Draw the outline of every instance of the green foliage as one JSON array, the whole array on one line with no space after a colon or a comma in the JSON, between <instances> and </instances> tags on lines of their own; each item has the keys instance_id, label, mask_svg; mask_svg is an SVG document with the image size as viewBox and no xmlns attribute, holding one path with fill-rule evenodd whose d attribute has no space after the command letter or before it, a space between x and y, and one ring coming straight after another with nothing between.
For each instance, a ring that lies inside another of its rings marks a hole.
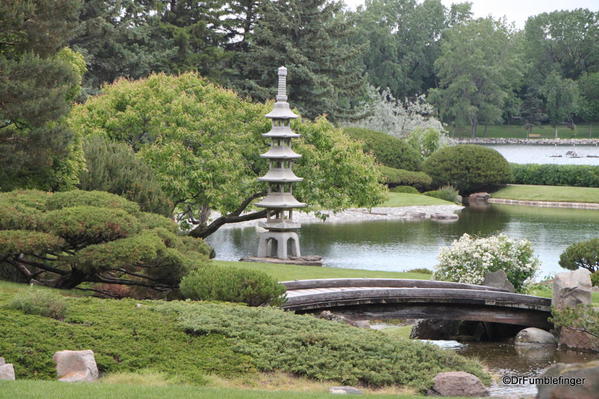
<instances>
[{"instance_id":1,"label":"green foliage","mask_svg":"<svg viewBox=\"0 0 599 399\"><path fill-rule=\"evenodd\" d=\"M258 155L266 151L266 141L261 135L269 130L269 122L264 116L271 108L272 104L256 104L242 99L232 92L215 86L192 72L178 76L154 75L145 80L135 81L121 80L105 88L102 95L89 99L84 105L76 106L70 116L70 125L84 135L101 135L112 140L128 143L153 170L160 182L162 189L174 203L178 203L183 218L195 220L200 224L193 234L204 237L207 209L215 210L224 215L237 211L244 199L253 198L266 189L265 185L255 179L265 173L268 163ZM353 142L323 118L313 122L298 120L292 124L293 129L302 136L294 146L295 151L303 155L293 171L299 176L310 176L293 189L298 198L316 208L337 210L351 206L371 206L382 200L382 188L377 184L378 172L373 159L362 152L359 144ZM276 82L274 71L272 77L273 87Z\"/></svg>"},{"instance_id":2,"label":"green foliage","mask_svg":"<svg viewBox=\"0 0 599 399\"><path fill-rule=\"evenodd\" d=\"M0 276L5 279L28 282L34 279L46 285L64 288L73 288L85 282L147 287L159 293L167 294L178 287L179 280L197 264L207 260L211 250L203 241L194 238L177 236L177 224L163 216L141 212L138 205L113 194L95 191L91 192L77 190L48 195L35 191L19 191L0 194ZM139 295L147 295L150 291Z\"/></svg>"},{"instance_id":3,"label":"green foliage","mask_svg":"<svg viewBox=\"0 0 599 399\"><path fill-rule=\"evenodd\" d=\"M452 186L444 186L436 190L424 192L423 194L429 196L436 198L442 199L447 201L461 204L461 197L456 189Z\"/></svg>"},{"instance_id":4,"label":"green foliage","mask_svg":"<svg viewBox=\"0 0 599 399\"><path fill-rule=\"evenodd\" d=\"M522 75L523 64L520 60L520 56L514 34L504 22L487 17L458 24L446 31L442 39L441 54L434 63L439 81L439 87L430 91L429 99L438 106L444 121L451 121L460 126L471 125L472 137L476 136L478 124L493 124L501 119L504 103L518 83Z\"/></svg>"},{"instance_id":5,"label":"green foliage","mask_svg":"<svg viewBox=\"0 0 599 399\"><path fill-rule=\"evenodd\" d=\"M81 74L81 56L63 49L77 21L79 0L38 0L33 1L10 1L0 3L0 81L0 96L3 100L0 109L0 192L22 187L60 189L71 187L76 183L78 171L82 168L81 156L77 141L64 122L64 116L69 110L71 101L78 91Z\"/></svg>"},{"instance_id":6,"label":"green foliage","mask_svg":"<svg viewBox=\"0 0 599 399\"><path fill-rule=\"evenodd\" d=\"M581 116L586 121L599 121L599 71L596 72L585 74L577 81L578 87L580 94L580 105L577 114Z\"/></svg>"},{"instance_id":7,"label":"green foliage","mask_svg":"<svg viewBox=\"0 0 599 399\"><path fill-rule=\"evenodd\" d=\"M591 278L592 286L597 287L599 287L599 271L595 271L595 272L591 274Z\"/></svg>"},{"instance_id":8,"label":"green foliage","mask_svg":"<svg viewBox=\"0 0 599 399\"><path fill-rule=\"evenodd\" d=\"M139 204L142 210L160 214L166 216L170 216L173 204L160 187L160 183L151 168L138 158L130 147L123 143L115 143L109 142L103 137L90 136L84 140L83 148L86 161L86 169L80 176L79 188L89 191L96 190L105 191L122 196Z\"/></svg>"},{"instance_id":9,"label":"green foliage","mask_svg":"<svg viewBox=\"0 0 599 399\"><path fill-rule=\"evenodd\" d=\"M419 192L415 187L409 186L405 186L401 185L403 186L396 186L390 189L389 191L391 192L398 193L402 193L419 194Z\"/></svg>"},{"instance_id":10,"label":"green foliage","mask_svg":"<svg viewBox=\"0 0 599 399\"><path fill-rule=\"evenodd\" d=\"M425 268L412 268L414 269L410 269L406 272L414 273L431 274L433 274L433 271L429 269Z\"/></svg>"},{"instance_id":11,"label":"green foliage","mask_svg":"<svg viewBox=\"0 0 599 399\"><path fill-rule=\"evenodd\" d=\"M380 167L383 175L383 182L392 187L396 185L407 185L415 187L420 190L424 190L430 187L432 183L432 178L424 172L417 172L383 166Z\"/></svg>"},{"instance_id":12,"label":"green foliage","mask_svg":"<svg viewBox=\"0 0 599 399\"><path fill-rule=\"evenodd\" d=\"M424 390L432 385L432 379L438 372L446 370L464 370L483 378L486 383L490 378L472 361L467 360L450 351L442 350L432 345L419 342L394 340L377 331L359 329L346 325L319 319L309 315L302 316L267 307L255 308L239 306L225 306L217 304L192 304L171 302L158 307L159 311L169 314L176 313L179 326L195 334L219 334L236 339L232 351L252 357L258 370L267 371L280 370L322 381L338 381L344 384L360 384L376 387L395 384L406 385Z\"/></svg>"},{"instance_id":13,"label":"green foliage","mask_svg":"<svg viewBox=\"0 0 599 399\"><path fill-rule=\"evenodd\" d=\"M540 89L545 98L545 105L549 123L554 126L556 139L558 135L557 125L566 122L572 122L573 115L577 109L579 94L578 88L575 82L570 79L563 79L557 71L553 71L549 75Z\"/></svg>"},{"instance_id":14,"label":"green foliage","mask_svg":"<svg viewBox=\"0 0 599 399\"><path fill-rule=\"evenodd\" d=\"M195 300L214 300L232 302L242 302L252 306L261 306L265 305L280 306L284 301L285 287L264 272L240 269L232 267L222 267L214 265L202 265L183 278L180 285L181 292L187 298Z\"/></svg>"},{"instance_id":15,"label":"green foliage","mask_svg":"<svg viewBox=\"0 0 599 399\"><path fill-rule=\"evenodd\" d=\"M438 186L445 185L451 185L457 188L462 195L474 192L484 190L491 190L501 185L509 182L511 175L509 164L500 153L492 149L475 145L457 145L443 148L430 156L424 163L424 171L433 178L433 184Z\"/></svg>"},{"instance_id":16,"label":"green foliage","mask_svg":"<svg viewBox=\"0 0 599 399\"><path fill-rule=\"evenodd\" d=\"M442 248L438 257L439 263L435 268L434 279L475 284L482 284L487 273L502 270L506 273L508 279L513 285L517 292L523 292L528 281L533 278L539 267L541 261L535 256L531 243L527 240L514 240L502 234L485 238L473 238L465 233L459 240L455 240L451 246Z\"/></svg>"},{"instance_id":17,"label":"green foliage","mask_svg":"<svg viewBox=\"0 0 599 399\"><path fill-rule=\"evenodd\" d=\"M599 238L592 239L572 244L560 255L559 263L561 267L572 270L575 270L579 268L587 269L592 273L599 272Z\"/></svg>"},{"instance_id":18,"label":"green foliage","mask_svg":"<svg viewBox=\"0 0 599 399\"><path fill-rule=\"evenodd\" d=\"M567 165L545 164L510 164L512 175L510 183L517 184L543 185L566 186L593 187L599 187L599 166L583 165Z\"/></svg>"},{"instance_id":19,"label":"green foliage","mask_svg":"<svg viewBox=\"0 0 599 399\"><path fill-rule=\"evenodd\" d=\"M552 317L548 319L557 327L565 327L584 332L599 338L599 311L591 305L582 305L582 304L575 307L569 307L561 309L552 308Z\"/></svg>"},{"instance_id":20,"label":"green foliage","mask_svg":"<svg viewBox=\"0 0 599 399\"><path fill-rule=\"evenodd\" d=\"M438 130L431 128L425 129L417 129L410 133L406 138L407 143L417 150L420 155L425 159L437 150L441 148L442 144L441 140L443 135Z\"/></svg>"},{"instance_id":21,"label":"green foliage","mask_svg":"<svg viewBox=\"0 0 599 399\"><path fill-rule=\"evenodd\" d=\"M26 314L36 315L53 318L59 320L63 320L67 313L67 305L65 299L60 295L51 291L31 287L15 295L11 302L8 304L9 308L19 310Z\"/></svg>"},{"instance_id":22,"label":"green foliage","mask_svg":"<svg viewBox=\"0 0 599 399\"><path fill-rule=\"evenodd\" d=\"M353 139L362 141L364 152L372 153L378 162L386 166L398 169L404 169L412 171L416 171L421 169L421 165L422 157L417 150L410 145L404 140L393 137L381 132L360 128L347 127L342 130Z\"/></svg>"}]
</instances>

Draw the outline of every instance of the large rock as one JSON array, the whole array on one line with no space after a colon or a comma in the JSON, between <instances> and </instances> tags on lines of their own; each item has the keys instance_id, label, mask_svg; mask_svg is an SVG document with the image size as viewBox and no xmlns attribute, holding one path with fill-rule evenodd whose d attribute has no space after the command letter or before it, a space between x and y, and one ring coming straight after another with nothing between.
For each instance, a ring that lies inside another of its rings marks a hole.
<instances>
[{"instance_id":1,"label":"large rock","mask_svg":"<svg viewBox=\"0 0 599 399\"><path fill-rule=\"evenodd\" d=\"M515 289L513 285L509 280L504 270L499 270L494 272L489 272L485 275L483 285L505 290L509 292L515 292Z\"/></svg>"},{"instance_id":2,"label":"large rock","mask_svg":"<svg viewBox=\"0 0 599 399\"><path fill-rule=\"evenodd\" d=\"M89 350L75 351L65 350L54 353L53 359L56 363L57 375L60 381L67 382L96 381L99 375L93 351Z\"/></svg>"},{"instance_id":3,"label":"large rock","mask_svg":"<svg viewBox=\"0 0 599 399\"><path fill-rule=\"evenodd\" d=\"M6 364L5 361L6 360L2 357L0 357L0 366Z\"/></svg>"},{"instance_id":4,"label":"large rock","mask_svg":"<svg viewBox=\"0 0 599 399\"><path fill-rule=\"evenodd\" d=\"M4 363L0 365L0 380L15 380L15 374L14 369L12 364L4 364Z\"/></svg>"},{"instance_id":5,"label":"large rock","mask_svg":"<svg viewBox=\"0 0 599 399\"><path fill-rule=\"evenodd\" d=\"M592 287L590 278L591 272L585 269L578 269L574 271L556 274L553 284L553 293L552 306L557 308L572 307L581 304L591 304L591 299Z\"/></svg>"},{"instance_id":6,"label":"large rock","mask_svg":"<svg viewBox=\"0 0 599 399\"><path fill-rule=\"evenodd\" d=\"M444 340L450 340L455 338L458 334L461 321L453 320L421 319L416 322L411 331L410 336L411 339L421 339Z\"/></svg>"},{"instance_id":7,"label":"large rock","mask_svg":"<svg viewBox=\"0 0 599 399\"><path fill-rule=\"evenodd\" d=\"M557 345L557 341L556 337L552 334L544 330L537 328L532 327L521 330L516 336L515 339L515 345L549 345L553 346Z\"/></svg>"},{"instance_id":8,"label":"large rock","mask_svg":"<svg viewBox=\"0 0 599 399\"><path fill-rule=\"evenodd\" d=\"M559 346L578 350L599 352L599 338L591 335L585 332L575 330L571 328L566 327L562 327L559 331Z\"/></svg>"},{"instance_id":9,"label":"large rock","mask_svg":"<svg viewBox=\"0 0 599 399\"><path fill-rule=\"evenodd\" d=\"M599 361L593 361L588 363L567 364L561 363L556 364L547 369L540 377L543 384L537 384L538 392L537 399L595 399L599 398Z\"/></svg>"},{"instance_id":10,"label":"large rock","mask_svg":"<svg viewBox=\"0 0 599 399\"><path fill-rule=\"evenodd\" d=\"M478 397L487 396L490 394L479 379L479 378L469 373L460 371L456 372L442 372L437 374L434 378L434 386L428 393L432 395L449 396Z\"/></svg>"}]
</instances>

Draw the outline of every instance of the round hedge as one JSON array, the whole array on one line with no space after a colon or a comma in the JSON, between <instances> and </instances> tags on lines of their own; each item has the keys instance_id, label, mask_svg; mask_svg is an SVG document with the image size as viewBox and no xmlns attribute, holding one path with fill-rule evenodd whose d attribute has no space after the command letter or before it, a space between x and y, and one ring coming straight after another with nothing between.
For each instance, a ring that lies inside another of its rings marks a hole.
<instances>
[{"instance_id":1,"label":"round hedge","mask_svg":"<svg viewBox=\"0 0 599 399\"><path fill-rule=\"evenodd\" d=\"M492 149L476 145L457 145L449 147L445 147L434 153L425 161L423 168L426 173L433 178L433 184L437 186L451 185L457 188L462 195L480 191L491 191L504 184L508 183L511 177L510 165L500 153Z\"/></svg>"}]
</instances>

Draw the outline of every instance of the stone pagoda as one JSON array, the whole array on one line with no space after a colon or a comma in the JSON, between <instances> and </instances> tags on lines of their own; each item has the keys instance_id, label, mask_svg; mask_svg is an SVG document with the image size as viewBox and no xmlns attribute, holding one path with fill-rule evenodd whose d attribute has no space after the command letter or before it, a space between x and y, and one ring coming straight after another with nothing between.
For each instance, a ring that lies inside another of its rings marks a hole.
<instances>
[{"instance_id":1,"label":"stone pagoda","mask_svg":"<svg viewBox=\"0 0 599 399\"><path fill-rule=\"evenodd\" d=\"M289 259L289 257L301 257L297 231L302 225L293 221L293 210L307 205L298 201L292 194L292 184L304 180L292 172L292 165L295 160L302 157L291 149L291 139L301 137L290 129L290 121L298 116L292 112L287 101L286 88L287 69L281 66L278 70L278 92L273 110L265 116L272 120L272 129L263 135L271 140L270 149L260 156L269 160L269 169L267 173L257 179L268 183L268 195L255 205L267 209L266 221L259 225L268 231L259 234L258 258L267 258Z\"/></svg>"}]
</instances>

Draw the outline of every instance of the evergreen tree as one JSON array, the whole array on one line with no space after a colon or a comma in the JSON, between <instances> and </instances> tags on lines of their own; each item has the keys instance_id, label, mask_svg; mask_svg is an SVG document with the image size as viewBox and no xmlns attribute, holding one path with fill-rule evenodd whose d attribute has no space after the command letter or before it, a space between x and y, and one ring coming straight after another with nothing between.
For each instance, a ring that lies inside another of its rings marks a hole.
<instances>
[{"instance_id":1,"label":"evergreen tree","mask_svg":"<svg viewBox=\"0 0 599 399\"><path fill-rule=\"evenodd\" d=\"M67 49L61 50L66 44L77 21L79 0L16 0L0 3L0 90L0 190L8 190L18 187L31 187L47 189L60 189L74 185L77 179L77 172L81 165L81 157L74 144L72 133L64 123L63 116L67 113L74 98L78 95L81 76L85 68L82 57Z\"/></svg>"},{"instance_id":2,"label":"evergreen tree","mask_svg":"<svg viewBox=\"0 0 599 399\"><path fill-rule=\"evenodd\" d=\"M254 29L240 46L242 50L236 54L232 69L237 69L239 75L231 77L231 84L235 89L260 101L270 100L274 97L275 82L271 74L278 66L285 65L289 71L288 81L290 88L289 96L305 117L312 118L325 113L332 119L347 117L353 112L353 105L349 98L366 95L366 82L359 59L365 46L356 46L348 41L354 30L341 2L326 0L280 0L262 2L257 12L260 17L255 24Z\"/></svg>"}]
</instances>

